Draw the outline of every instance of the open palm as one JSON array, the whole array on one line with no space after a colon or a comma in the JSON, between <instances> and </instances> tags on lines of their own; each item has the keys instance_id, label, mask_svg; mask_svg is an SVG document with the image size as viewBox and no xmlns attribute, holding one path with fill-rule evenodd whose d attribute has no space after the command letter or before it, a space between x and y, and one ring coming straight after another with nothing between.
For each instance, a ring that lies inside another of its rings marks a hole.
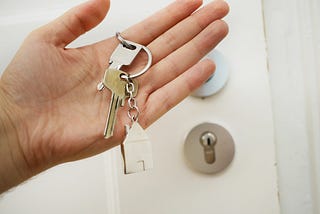
<instances>
[{"instance_id":1,"label":"open palm","mask_svg":"<svg viewBox=\"0 0 320 214\"><path fill-rule=\"evenodd\" d=\"M96 86L103 76L105 70L108 66L108 59L115 48L119 43L115 37L84 47L74 48L65 48L69 43L101 22L109 9L109 0L94 0L83 4L69 11L61 17L31 33L25 41L15 57L4 73L1 79L1 85L8 101L10 108L7 112L14 111L12 120L19 121L16 128L21 150L29 166L36 172L62 162L75 160L97 154L121 143L125 135L124 127L129 121L125 107L119 110L115 129L114 136L107 140L102 137L110 99L110 91L97 92ZM137 100L141 113L139 120L140 125L146 128L187 96L209 78L214 70L214 64L209 60L199 61L226 36L228 29L226 24L221 20L228 12L228 6L222 1L215 1L199 10L194 12L201 4L201 0L180 0L173 3L140 23L133 26L121 33L124 38L145 45L151 50L153 57L153 64L147 73L137 79L139 86ZM143 56L134 63L137 68L144 63Z\"/></svg>"}]
</instances>

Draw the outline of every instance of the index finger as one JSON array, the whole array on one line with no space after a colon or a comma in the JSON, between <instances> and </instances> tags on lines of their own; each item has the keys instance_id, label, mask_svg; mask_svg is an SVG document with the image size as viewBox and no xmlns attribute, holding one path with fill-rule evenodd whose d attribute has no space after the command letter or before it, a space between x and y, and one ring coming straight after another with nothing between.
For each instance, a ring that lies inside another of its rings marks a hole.
<instances>
[{"instance_id":1,"label":"index finger","mask_svg":"<svg viewBox=\"0 0 320 214\"><path fill-rule=\"evenodd\" d=\"M202 0L176 0L176 1L144 20L139 23L132 26L120 34L125 38L131 41L145 45L149 44L151 42L166 31L185 18L189 16L197 9L202 5Z\"/></svg>"},{"instance_id":2,"label":"index finger","mask_svg":"<svg viewBox=\"0 0 320 214\"><path fill-rule=\"evenodd\" d=\"M126 39L146 46L147 45L159 36L184 19L189 16L202 5L202 0L176 0L176 1L157 12L151 16L121 32L121 36ZM98 53L102 53L97 57L101 58L102 62L106 62L105 57L111 54L105 50L109 50L112 43L110 39L106 39L95 44L94 47ZM114 39L114 46L118 45L118 40Z\"/></svg>"}]
</instances>

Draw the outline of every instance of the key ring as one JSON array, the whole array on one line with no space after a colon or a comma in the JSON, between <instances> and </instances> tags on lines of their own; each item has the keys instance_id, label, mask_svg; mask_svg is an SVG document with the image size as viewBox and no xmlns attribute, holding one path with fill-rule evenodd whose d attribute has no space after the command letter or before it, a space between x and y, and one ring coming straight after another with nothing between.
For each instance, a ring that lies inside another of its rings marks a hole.
<instances>
[{"instance_id":1,"label":"key ring","mask_svg":"<svg viewBox=\"0 0 320 214\"><path fill-rule=\"evenodd\" d=\"M147 47L134 42L130 41L124 39L118 31L116 34L116 36L117 38L123 46L129 49L133 50L138 46L139 46L146 52L148 57L148 61L145 67L140 71L134 74L128 74L128 76L127 78L133 79L138 77L142 75L151 67L152 61L152 54L150 50Z\"/></svg>"}]
</instances>

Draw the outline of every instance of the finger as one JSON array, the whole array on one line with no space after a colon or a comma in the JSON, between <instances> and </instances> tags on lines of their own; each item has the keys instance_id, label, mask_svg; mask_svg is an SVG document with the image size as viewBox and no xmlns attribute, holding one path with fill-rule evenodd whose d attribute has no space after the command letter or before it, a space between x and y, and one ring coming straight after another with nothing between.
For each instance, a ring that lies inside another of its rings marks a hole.
<instances>
[{"instance_id":1,"label":"finger","mask_svg":"<svg viewBox=\"0 0 320 214\"><path fill-rule=\"evenodd\" d=\"M141 22L129 28L121 33L123 37L129 40L145 45L149 44L149 43L179 22L185 18L189 16L198 8L202 5L202 0L178 0Z\"/></svg>"},{"instance_id":2,"label":"finger","mask_svg":"<svg viewBox=\"0 0 320 214\"><path fill-rule=\"evenodd\" d=\"M226 23L221 20L217 20L211 24L194 38L189 42L177 50L166 57L155 65L145 74L145 78L141 79L140 85L144 86L147 95L149 94L171 81L198 62L200 60L209 52L227 35L228 31L228 27ZM151 81L154 84L150 84Z\"/></svg>"},{"instance_id":3,"label":"finger","mask_svg":"<svg viewBox=\"0 0 320 214\"><path fill-rule=\"evenodd\" d=\"M192 67L187 71L175 79L150 95L143 111L144 116L139 119L139 122L142 127L146 128L168 111L175 106L185 98L193 91L202 85L212 74L215 69L214 63L210 60L205 60L198 63Z\"/></svg>"},{"instance_id":4,"label":"finger","mask_svg":"<svg viewBox=\"0 0 320 214\"><path fill-rule=\"evenodd\" d=\"M107 13L110 5L109 0L91 0L82 4L71 9L61 16L55 20L41 28L40 29L41 35L45 37L45 40L50 42L57 46L62 47L66 46L77 38L81 35L90 30L97 25L103 20Z\"/></svg>"},{"instance_id":5,"label":"finger","mask_svg":"<svg viewBox=\"0 0 320 214\"><path fill-rule=\"evenodd\" d=\"M198 8L202 5L202 0L177 0L148 18L137 24L127 29L121 33L122 37L128 40L145 45L149 44L151 42L156 38L175 25L182 20L189 16ZM107 39L97 43L93 47L97 52L101 62L107 62L106 58L111 54L111 50L115 48L111 46L117 46L118 41L114 40L114 44L112 44L110 39Z\"/></svg>"},{"instance_id":6,"label":"finger","mask_svg":"<svg viewBox=\"0 0 320 214\"><path fill-rule=\"evenodd\" d=\"M221 19L229 13L229 8L227 3L221 0L213 2L202 8L166 32L151 43L148 47L153 53L153 63L157 62L189 41L208 26L211 23L216 20Z\"/></svg>"},{"instance_id":7,"label":"finger","mask_svg":"<svg viewBox=\"0 0 320 214\"><path fill-rule=\"evenodd\" d=\"M155 64L165 57L169 54L173 52L191 40L211 23L222 18L228 14L229 10L229 6L225 1L221 0L215 0L209 4L194 13L190 16L186 18L161 35L149 44L148 47L152 53L153 58L151 63ZM147 59L145 54L144 57L140 57L132 63L129 69L135 68L137 71L143 64Z\"/></svg>"}]
</instances>

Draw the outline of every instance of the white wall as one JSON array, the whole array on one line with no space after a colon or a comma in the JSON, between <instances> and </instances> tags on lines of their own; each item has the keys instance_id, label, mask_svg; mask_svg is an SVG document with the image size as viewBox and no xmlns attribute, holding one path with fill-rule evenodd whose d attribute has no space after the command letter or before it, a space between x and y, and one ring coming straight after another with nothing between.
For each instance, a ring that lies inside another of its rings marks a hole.
<instances>
[{"instance_id":1,"label":"white wall","mask_svg":"<svg viewBox=\"0 0 320 214\"><path fill-rule=\"evenodd\" d=\"M320 208L320 135L320 33L320 2L317 0L284 0L280 1L276 0L264 0L264 9L268 50L270 78L272 93L277 151L279 182L279 192L281 205L283 214L320 214Z\"/></svg>"}]
</instances>

